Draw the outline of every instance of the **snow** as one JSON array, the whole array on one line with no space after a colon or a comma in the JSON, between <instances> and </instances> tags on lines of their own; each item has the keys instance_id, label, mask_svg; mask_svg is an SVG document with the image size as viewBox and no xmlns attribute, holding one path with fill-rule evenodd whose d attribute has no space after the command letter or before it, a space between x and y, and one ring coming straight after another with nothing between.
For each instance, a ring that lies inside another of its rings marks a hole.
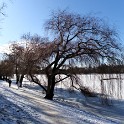
<instances>
[{"instance_id":1,"label":"snow","mask_svg":"<svg viewBox=\"0 0 124 124\"><path fill-rule=\"evenodd\" d=\"M103 105L100 102L98 98L96 98L84 97L80 92L76 91L67 91L67 89L57 88L55 90L55 96L53 101L48 100L44 99L44 95L40 87L25 80L23 83L24 83L24 87L19 89L18 88L13 82L12 85L9 89L8 84L4 81L0 81L0 124L120 124L124 123L124 103L123 99L119 101L115 100L113 106L109 106Z\"/></svg>"}]
</instances>

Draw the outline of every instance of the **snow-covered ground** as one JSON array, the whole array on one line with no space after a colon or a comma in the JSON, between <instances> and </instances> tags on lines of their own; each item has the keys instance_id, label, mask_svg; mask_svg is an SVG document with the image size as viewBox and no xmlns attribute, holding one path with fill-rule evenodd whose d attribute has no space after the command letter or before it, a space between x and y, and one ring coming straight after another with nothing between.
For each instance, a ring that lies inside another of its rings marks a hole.
<instances>
[{"instance_id":1,"label":"snow-covered ground","mask_svg":"<svg viewBox=\"0 0 124 124\"><path fill-rule=\"evenodd\" d=\"M99 99L95 98L85 97L80 93L77 91L69 91L69 93L66 89L56 88L55 91L55 96L53 101L47 100L43 98L44 96L41 89L37 85L31 84L27 81L24 82L24 87L20 89L19 90L15 84L14 84L9 88L7 83L4 81L0 81L0 124L124 124L124 101L122 100L119 101L115 100L113 106L109 106L103 105L100 103Z\"/></svg>"}]
</instances>

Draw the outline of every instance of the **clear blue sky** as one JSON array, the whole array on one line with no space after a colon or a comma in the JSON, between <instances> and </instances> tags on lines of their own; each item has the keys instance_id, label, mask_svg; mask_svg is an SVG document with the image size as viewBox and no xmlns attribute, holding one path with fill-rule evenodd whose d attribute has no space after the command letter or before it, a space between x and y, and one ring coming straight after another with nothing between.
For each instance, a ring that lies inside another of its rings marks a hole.
<instances>
[{"instance_id":1,"label":"clear blue sky","mask_svg":"<svg viewBox=\"0 0 124 124\"><path fill-rule=\"evenodd\" d=\"M0 21L0 25L2 28L0 31L0 45L6 43L10 42L8 41L18 40L23 33L31 32L33 35L33 33L37 33L40 35L44 35L43 25L46 20L48 19L50 14L52 10L62 9L66 9L72 12L74 12L82 15L91 13L91 15L94 15L105 19L110 25L114 25L117 29L119 31L120 37L124 45L124 0L10 0L13 1L12 3L8 1L8 6L5 10L5 11L7 15L2 22L2 24Z\"/></svg>"}]
</instances>

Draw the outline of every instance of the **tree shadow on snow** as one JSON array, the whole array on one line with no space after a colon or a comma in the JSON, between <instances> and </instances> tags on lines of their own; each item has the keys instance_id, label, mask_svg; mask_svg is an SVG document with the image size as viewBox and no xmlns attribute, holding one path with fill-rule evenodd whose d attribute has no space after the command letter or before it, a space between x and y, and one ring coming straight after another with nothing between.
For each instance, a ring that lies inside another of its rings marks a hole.
<instances>
[{"instance_id":1,"label":"tree shadow on snow","mask_svg":"<svg viewBox=\"0 0 124 124\"><path fill-rule=\"evenodd\" d=\"M74 90L76 91L71 90L73 91L68 91L68 89L56 88L55 90L55 94L56 94L54 98L55 98L55 101L59 102L60 104L62 100L63 102L63 104L67 104L68 106L72 106L77 108L78 107L80 109L84 109L90 112L99 116L103 117L103 116L109 119L116 120L120 122L124 122L124 100L122 100L112 99L107 101L111 103L110 104L106 104L102 102L107 100L103 98L98 97L100 96L92 97L84 96L81 92Z\"/></svg>"},{"instance_id":2,"label":"tree shadow on snow","mask_svg":"<svg viewBox=\"0 0 124 124\"><path fill-rule=\"evenodd\" d=\"M26 112L26 110L21 107L20 107L12 102L6 99L6 97L4 97L1 93L0 96L0 124L5 124L3 123L12 124L38 124L47 123L44 121L41 122L39 121L30 114L31 113Z\"/></svg>"}]
</instances>

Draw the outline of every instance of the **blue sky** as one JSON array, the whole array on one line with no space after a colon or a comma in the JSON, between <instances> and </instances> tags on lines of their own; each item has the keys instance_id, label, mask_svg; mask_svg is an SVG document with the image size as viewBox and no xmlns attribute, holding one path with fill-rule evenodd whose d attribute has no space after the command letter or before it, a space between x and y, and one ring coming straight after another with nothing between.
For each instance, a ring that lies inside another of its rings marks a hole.
<instances>
[{"instance_id":1,"label":"blue sky","mask_svg":"<svg viewBox=\"0 0 124 124\"><path fill-rule=\"evenodd\" d=\"M9 41L19 40L21 35L28 32L31 32L32 34L37 33L42 36L47 34L45 33L44 32L43 25L46 20L49 19L51 11L59 9L66 9L72 12L74 12L82 15L89 14L103 18L106 22L115 27L118 31L120 35L121 41L124 45L124 18L123 14L124 10L124 0L11 0L12 2L7 1L8 5L6 6L8 6L5 10L7 16L0 23L1 28L0 33L0 45L4 44L9 43Z\"/></svg>"}]
</instances>

